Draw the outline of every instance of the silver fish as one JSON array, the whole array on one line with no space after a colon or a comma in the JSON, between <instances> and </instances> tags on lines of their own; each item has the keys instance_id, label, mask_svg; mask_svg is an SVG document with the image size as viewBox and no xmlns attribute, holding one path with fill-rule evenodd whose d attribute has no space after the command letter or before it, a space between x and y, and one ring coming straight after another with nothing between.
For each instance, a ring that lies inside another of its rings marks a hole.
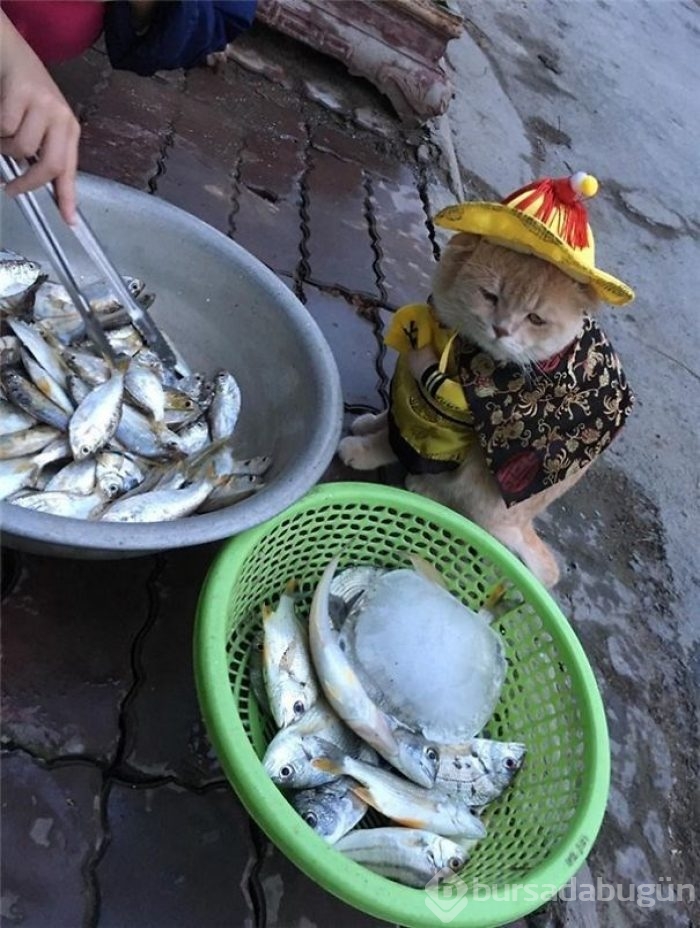
<instances>
[{"instance_id":1,"label":"silver fish","mask_svg":"<svg viewBox=\"0 0 700 928\"><path fill-rule=\"evenodd\" d=\"M352 787L357 786L356 781L346 777L342 777L334 781L314 788L301 790L293 794L290 799L291 804L305 822L321 837L329 844L334 844L360 822L366 813L368 806L353 791Z\"/></svg>"},{"instance_id":2,"label":"silver fish","mask_svg":"<svg viewBox=\"0 0 700 928\"><path fill-rule=\"evenodd\" d=\"M142 349L144 344L142 338L132 325L125 325L104 334L116 354L125 354L133 358Z\"/></svg>"},{"instance_id":3,"label":"silver fish","mask_svg":"<svg viewBox=\"0 0 700 928\"><path fill-rule=\"evenodd\" d=\"M0 251L0 310L10 313L23 311L31 306L31 299L45 277L42 273L40 265L12 252L6 251Z\"/></svg>"},{"instance_id":4,"label":"silver fish","mask_svg":"<svg viewBox=\"0 0 700 928\"><path fill-rule=\"evenodd\" d=\"M245 459L235 459L231 457L228 463L228 473L233 476L235 475L248 476L262 476L268 471L272 463L272 458L269 456L258 456Z\"/></svg>"},{"instance_id":5,"label":"silver fish","mask_svg":"<svg viewBox=\"0 0 700 928\"><path fill-rule=\"evenodd\" d=\"M120 420L124 385L124 374L116 368L107 382L94 388L80 404L73 414L68 428L70 445L76 460L80 460L93 454L107 444L116 431Z\"/></svg>"},{"instance_id":6,"label":"silver fish","mask_svg":"<svg viewBox=\"0 0 700 928\"><path fill-rule=\"evenodd\" d=\"M314 594L309 622L309 637L312 656L319 680L332 707L354 731L393 766L419 785L430 788L434 783L440 757L436 746L421 735L405 728L392 716L382 711L370 697L341 647L330 617L330 587L338 561L336 557L327 567Z\"/></svg>"},{"instance_id":7,"label":"silver fish","mask_svg":"<svg viewBox=\"0 0 700 928\"><path fill-rule=\"evenodd\" d=\"M18 364L20 360L19 350L20 346L19 340L15 336L9 335L0 336L0 365L5 366Z\"/></svg>"},{"instance_id":8,"label":"silver fish","mask_svg":"<svg viewBox=\"0 0 700 928\"><path fill-rule=\"evenodd\" d=\"M155 490L127 499L120 499L113 503L102 516L103 521L132 523L170 521L189 515L198 508L211 490L212 482L203 480L180 489Z\"/></svg>"},{"instance_id":9,"label":"silver fish","mask_svg":"<svg viewBox=\"0 0 700 928\"><path fill-rule=\"evenodd\" d=\"M196 372L178 381L177 388L180 392L185 394L195 401L200 406L210 404L213 392L213 387L207 383L206 379L203 374Z\"/></svg>"},{"instance_id":10,"label":"silver fish","mask_svg":"<svg viewBox=\"0 0 700 928\"><path fill-rule=\"evenodd\" d=\"M45 491L53 491L87 495L94 492L96 484L96 463L94 459L90 458L80 461L73 461L63 467L49 480L44 488Z\"/></svg>"},{"instance_id":11,"label":"silver fish","mask_svg":"<svg viewBox=\"0 0 700 928\"><path fill-rule=\"evenodd\" d=\"M164 405L166 410L189 413L199 410L197 401L191 396L174 387L168 386L164 386Z\"/></svg>"},{"instance_id":12,"label":"silver fish","mask_svg":"<svg viewBox=\"0 0 700 928\"><path fill-rule=\"evenodd\" d=\"M422 889L438 874L453 874L461 870L467 861L467 853L458 843L427 830L409 828L387 827L357 829L337 842L334 848L356 862L385 877L406 885Z\"/></svg>"},{"instance_id":13,"label":"silver fish","mask_svg":"<svg viewBox=\"0 0 700 928\"><path fill-rule=\"evenodd\" d=\"M76 345L86 338L87 329L83 318L77 311L63 315L49 316L40 321L40 327L46 337L50 336L64 346ZM126 311L120 309L106 313L96 313L99 324L106 333L109 340L109 332L113 329L118 329L128 323L130 318Z\"/></svg>"},{"instance_id":14,"label":"silver fish","mask_svg":"<svg viewBox=\"0 0 700 928\"><path fill-rule=\"evenodd\" d=\"M73 372L77 374L81 379L92 386L98 386L108 381L110 377L110 366L105 360L88 352L73 349L64 351L63 358Z\"/></svg>"},{"instance_id":15,"label":"silver fish","mask_svg":"<svg viewBox=\"0 0 700 928\"><path fill-rule=\"evenodd\" d=\"M254 636L251 642L249 655L248 670L249 687L260 709L266 714L270 714L267 694L264 681L263 658L263 632L257 632Z\"/></svg>"},{"instance_id":16,"label":"silver fish","mask_svg":"<svg viewBox=\"0 0 700 928\"><path fill-rule=\"evenodd\" d=\"M135 403L143 410L147 412L155 423L163 423L164 413L164 394L162 382L157 373L148 367L141 365L136 357L131 360L124 378L124 387Z\"/></svg>"},{"instance_id":17,"label":"silver fish","mask_svg":"<svg viewBox=\"0 0 700 928\"><path fill-rule=\"evenodd\" d=\"M86 383L76 374L70 373L67 378L67 385L69 394L77 406L82 402L91 390L92 386Z\"/></svg>"},{"instance_id":18,"label":"silver fish","mask_svg":"<svg viewBox=\"0 0 700 928\"><path fill-rule=\"evenodd\" d=\"M75 407L70 398L60 384L52 378L50 374L32 357L26 349L20 349L20 356L25 369L35 386L49 399L70 416L73 412Z\"/></svg>"},{"instance_id":19,"label":"silver fish","mask_svg":"<svg viewBox=\"0 0 700 928\"><path fill-rule=\"evenodd\" d=\"M37 424L37 420L32 416L25 412L14 407L14 405L4 400L0 400L0 435L5 435L21 431Z\"/></svg>"},{"instance_id":20,"label":"silver fish","mask_svg":"<svg viewBox=\"0 0 700 928\"><path fill-rule=\"evenodd\" d=\"M106 313L120 309L122 305L117 298L111 291L109 285L102 281L96 281L83 286L83 293L95 313ZM125 276L123 281L132 296L136 299L141 295L146 283L137 278Z\"/></svg>"},{"instance_id":21,"label":"silver fish","mask_svg":"<svg viewBox=\"0 0 700 928\"><path fill-rule=\"evenodd\" d=\"M215 488L200 508L199 512L206 513L216 511L241 501L265 486L260 477L253 475L232 475Z\"/></svg>"},{"instance_id":22,"label":"silver fish","mask_svg":"<svg viewBox=\"0 0 700 928\"><path fill-rule=\"evenodd\" d=\"M163 490L170 489L175 490L185 486L189 479L185 462L178 462L176 464L163 468L160 472L156 471L155 475L157 479L154 485L153 489Z\"/></svg>"},{"instance_id":23,"label":"silver fish","mask_svg":"<svg viewBox=\"0 0 700 928\"><path fill-rule=\"evenodd\" d=\"M335 746L328 744L325 757L317 757L310 762L316 769L335 776L348 775L363 785L355 788L355 792L362 800L393 820L408 827L429 830L445 836L457 835L475 839L484 838L486 831L484 825L461 797L435 788L427 789L410 782L392 772L347 755L342 755Z\"/></svg>"},{"instance_id":24,"label":"silver fish","mask_svg":"<svg viewBox=\"0 0 700 928\"><path fill-rule=\"evenodd\" d=\"M7 368L2 371L0 375L7 396L12 403L38 420L62 431L67 430L69 416L45 396L38 388L15 369Z\"/></svg>"},{"instance_id":25,"label":"silver fish","mask_svg":"<svg viewBox=\"0 0 700 928\"><path fill-rule=\"evenodd\" d=\"M180 455L180 460L167 466L162 472L158 482L160 486L180 486L187 482L193 482L204 477L211 480L213 486L217 486L226 477L226 473L221 471L218 465L218 455L222 442L212 443L185 459Z\"/></svg>"},{"instance_id":26,"label":"silver fish","mask_svg":"<svg viewBox=\"0 0 700 928\"><path fill-rule=\"evenodd\" d=\"M523 764L526 751L524 744L503 742L485 739L473 739L464 745L440 746L440 757L435 786L443 790L459 792L471 807L482 807L497 798L511 783Z\"/></svg>"},{"instance_id":27,"label":"silver fish","mask_svg":"<svg viewBox=\"0 0 700 928\"><path fill-rule=\"evenodd\" d=\"M336 627L340 627L353 609L361 608L362 603L368 592L372 590L378 579L389 571L385 569L376 567L372 565L360 565L353 567L347 568L339 572L334 576L330 586L329 595L329 608L330 614Z\"/></svg>"},{"instance_id":28,"label":"silver fish","mask_svg":"<svg viewBox=\"0 0 700 928\"><path fill-rule=\"evenodd\" d=\"M55 349L51 347L43 337L40 331L17 319L11 319L7 321L13 332L41 366L61 387L65 387L67 371Z\"/></svg>"},{"instance_id":29,"label":"silver fish","mask_svg":"<svg viewBox=\"0 0 700 928\"><path fill-rule=\"evenodd\" d=\"M113 499L141 485L145 477L144 473L135 461L125 455L113 452L103 451L96 456L96 480L105 496L109 499Z\"/></svg>"},{"instance_id":30,"label":"silver fish","mask_svg":"<svg viewBox=\"0 0 700 928\"><path fill-rule=\"evenodd\" d=\"M209 444L210 440L208 425L204 419L199 419L182 428L177 434L179 449L181 453L188 456L201 450Z\"/></svg>"},{"instance_id":31,"label":"silver fish","mask_svg":"<svg viewBox=\"0 0 700 928\"><path fill-rule=\"evenodd\" d=\"M143 342L123 307L103 280L82 285L82 291L108 338L118 362L100 356L88 336L82 317L64 287L46 280L39 265L13 253L0 253L0 302L12 334L0 337L0 464L5 454L12 465L1 469L3 497L16 496L42 511L29 487L65 497L48 497L44 509L69 514L78 510L70 496L99 494L95 509L119 496L120 510L109 504L105 520L141 520L168 519L231 505L263 486L260 478L270 465L269 457L236 460L221 445L233 434L240 406L240 392L232 375L221 370L217 379L215 408L208 416L216 388L202 373L188 373L184 362L177 372L167 367ZM63 450L47 463L72 455L75 459L66 467L48 467L35 460L37 447L51 450L55 430L64 436ZM139 279L124 278L133 297L145 307L154 301ZM19 299L4 304L5 284L9 295ZM212 436L208 419L215 424Z\"/></svg>"},{"instance_id":32,"label":"silver fish","mask_svg":"<svg viewBox=\"0 0 700 928\"><path fill-rule=\"evenodd\" d=\"M39 320L68 315L78 315L77 310L67 291L62 285L45 280L37 290L32 312L35 319ZM83 288L83 294L95 313L107 315L121 308L121 304L108 290L107 286L101 281L86 284ZM143 282L134 278L125 277L124 281L131 293L136 298L141 293L145 286Z\"/></svg>"},{"instance_id":33,"label":"silver fish","mask_svg":"<svg viewBox=\"0 0 700 928\"><path fill-rule=\"evenodd\" d=\"M345 724L341 722L324 699L319 698L300 718L279 731L268 744L263 760L263 767L276 785L284 787L306 788L323 784L337 778L341 774L327 772L312 764L316 758L324 755L328 744L335 745L343 754L356 755L362 751L363 743Z\"/></svg>"},{"instance_id":34,"label":"silver fish","mask_svg":"<svg viewBox=\"0 0 700 928\"><path fill-rule=\"evenodd\" d=\"M156 489L163 489L168 487L158 485L161 481L163 474L167 469L164 465L147 460L142 462L144 467L143 474L143 479L137 483L132 482L132 486L122 492L116 492L111 498L119 497L120 499L125 500L150 492ZM178 488L185 483L184 479L179 483L173 483L172 488ZM131 452L125 452L124 456L128 459L131 455ZM109 493L111 494L116 486L116 481Z\"/></svg>"},{"instance_id":35,"label":"silver fish","mask_svg":"<svg viewBox=\"0 0 700 928\"><path fill-rule=\"evenodd\" d=\"M271 712L278 727L282 728L301 717L318 699L319 689L308 651L307 637L295 614L294 582L290 581L282 593L274 610L265 604L262 609L264 641L263 658L264 678Z\"/></svg>"},{"instance_id":36,"label":"silver fish","mask_svg":"<svg viewBox=\"0 0 700 928\"><path fill-rule=\"evenodd\" d=\"M53 316L43 319L39 324L41 331L47 339L51 339L53 345L69 346L85 337L86 331L85 322L78 312L57 316Z\"/></svg>"},{"instance_id":37,"label":"silver fish","mask_svg":"<svg viewBox=\"0 0 700 928\"><path fill-rule=\"evenodd\" d=\"M0 461L0 499L5 499L25 487L32 486L42 468L55 461L69 456L70 451L66 442L61 439L54 442L38 454L33 456Z\"/></svg>"},{"instance_id":38,"label":"silver fish","mask_svg":"<svg viewBox=\"0 0 700 928\"><path fill-rule=\"evenodd\" d=\"M166 409L164 413L164 423L172 430L177 431L194 423L201 417L201 410L195 407L194 409L188 411L184 410L178 410Z\"/></svg>"},{"instance_id":39,"label":"silver fish","mask_svg":"<svg viewBox=\"0 0 700 928\"><path fill-rule=\"evenodd\" d=\"M152 424L147 418L125 402L122 407L122 412L115 435L116 439L128 450L141 457L148 459L162 460L179 454L179 447L178 436L165 430L155 431Z\"/></svg>"},{"instance_id":40,"label":"silver fish","mask_svg":"<svg viewBox=\"0 0 700 928\"><path fill-rule=\"evenodd\" d=\"M0 460L8 460L34 454L40 451L60 435L60 431L50 426L40 425L35 422L34 426L21 431L15 432L0 436Z\"/></svg>"},{"instance_id":41,"label":"silver fish","mask_svg":"<svg viewBox=\"0 0 700 928\"><path fill-rule=\"evenodd\" d=\"M45 319L59 318L68 315L79 315L67 291L62 285L49 281L44 281L36 291L32 313L34 320L41 321Z\"/></svg>"},{"instance_id":42,"label":"silver fish","mask_svg":"<svg viewBox=\"0 0 700 928\"><path fill-rule=\"evenodd\" d=\"M142 347L137 354L137 358L140 364L153 370L159 377L162 383L165 373L165 368L161 359L155 352L148 348Z\"/></svg>"},{"instance_id":43,"label":"silver fish","mask_svg":"<svg viewBox=\"0 0 700 928\"><path fill-rule=\"evenodd\" d=\"M104 507L105 503L104 497L98 491L88 495L83 494L57 491L44 491L24 496L19 499L14 500L14 504L24 508L53 515L82 519L90 519L96 517Z\"/></svg>"},{"instance_id":44,"label":"silver fish","mask_svg":"<svg viewBox=\"0 0 700 928\"><path fill-rule=\"evenodd\" d=\"M219 371L215 378L214 394L208 412L211 435L213 440L228 439L233 435L239 416L241 405L241 396L240 389L233 375L227 371Z\"/></svg>"}]
</instances>

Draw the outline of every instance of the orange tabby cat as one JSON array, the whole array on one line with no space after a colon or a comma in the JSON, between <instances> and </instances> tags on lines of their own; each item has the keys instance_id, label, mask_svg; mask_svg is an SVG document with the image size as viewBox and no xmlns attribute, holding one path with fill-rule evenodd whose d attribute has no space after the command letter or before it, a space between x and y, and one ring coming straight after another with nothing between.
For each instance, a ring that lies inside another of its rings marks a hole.
<instances>
[{"instance_id":1,"label":"orange tabby cat","mask_svg":"<svg viewBox=\"0 0 700 928\"><path fill-rule=\"evenodd\" d=\"M577 282L547 262L488 242L478 236L462 233L453 237L445 248L434 278L432 309L438 321L500 362L513 362L526 371L562 352L582 331L586 317L596 311L599 302L591 286ZM547 587L555 585L560 575L554 554L536 533L532 521L585 474L587 465L531 497L508 507L488 467L479 441L473 441L458 468L440 473L410 474L406 480L406 488L430 497L464 514L509 547ZM386 414L360 416L352 425L353 436L341 440L338 453L345 463L358 470L374 469L397 460L389 440L388 418ZM439 360L429 347L411 352L407 363L416 379Z\"/></svg>"}]
</instances>

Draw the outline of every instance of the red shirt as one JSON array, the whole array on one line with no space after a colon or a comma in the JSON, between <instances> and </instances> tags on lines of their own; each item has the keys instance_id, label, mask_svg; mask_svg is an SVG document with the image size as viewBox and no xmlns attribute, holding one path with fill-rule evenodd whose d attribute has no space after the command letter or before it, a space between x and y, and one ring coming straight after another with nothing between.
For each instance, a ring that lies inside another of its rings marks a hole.
<instances>
[{"instance_id":1,"label":"red shirt","mask_svg":"<svg viewBox=\"0 0 700 928\"><path fill-rule=\"evenodd\" d=\"M55 63L79 56L96 41L102 31L105 12L105 3L98 0L2 0L1 7L18 31L44 63Z\"/></svg>"}]
</instances>

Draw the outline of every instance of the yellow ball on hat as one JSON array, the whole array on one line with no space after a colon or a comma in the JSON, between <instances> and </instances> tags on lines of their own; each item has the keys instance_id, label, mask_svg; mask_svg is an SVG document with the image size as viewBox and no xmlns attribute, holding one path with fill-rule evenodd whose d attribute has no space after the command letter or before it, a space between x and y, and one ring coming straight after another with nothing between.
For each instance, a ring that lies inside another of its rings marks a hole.
<instances>
[{"instance_id":1,"label":"yellow ball on hat","mask_svg":"<svg viewBox=\"0 0 700 928\"><path fill-rule=\"evenodd\" d=\"M634 292L626 284L595 266L595 244L583 200L595 196L599 187L597 179L583 171L567 177L541 179L517 190L500 203L479 201L458 204L442 210L434 219L436 225L453 230L480 235L495 243L511 249L534 255L553 264L569 276L581 282L589 283L601 299L614 305L623 305L634 299Z\"/></svg>"}]
</instances>

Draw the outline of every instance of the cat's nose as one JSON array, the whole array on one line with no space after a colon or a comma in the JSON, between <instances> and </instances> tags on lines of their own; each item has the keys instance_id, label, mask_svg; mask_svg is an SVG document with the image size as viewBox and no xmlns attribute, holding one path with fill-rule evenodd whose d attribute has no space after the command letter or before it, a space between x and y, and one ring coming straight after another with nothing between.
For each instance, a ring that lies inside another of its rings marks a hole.
<instances>
[{"instance_id":1,"label":"cat's nose","mask_svg":"<svg viewBox=\"0 0 700 928\"><path fill-rule=\"evenodd\" d=\"M493 329L495 334L497 338L502 338L507 336L510 334L509 330L501 326L493 325Z\"/></svg>"}]
</instances>

